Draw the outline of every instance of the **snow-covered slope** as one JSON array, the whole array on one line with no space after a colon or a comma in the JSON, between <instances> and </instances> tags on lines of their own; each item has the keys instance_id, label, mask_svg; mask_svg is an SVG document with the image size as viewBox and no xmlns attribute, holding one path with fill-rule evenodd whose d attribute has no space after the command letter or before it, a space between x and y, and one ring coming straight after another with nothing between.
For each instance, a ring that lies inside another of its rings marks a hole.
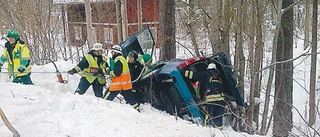
<instances>
[{"instance_id":1,"label":"snow-covered slope","mask_svg":"<svg viewBox=\"0 0 320 137\"><path fill-rule=\"evenodd\" d=\"M67 84L58 83L55 74L55 70L52 64L48 64L43 66L33 66L33 72L31 77L35 85L26 85L11 83L6 73L0 73L0 106L13 126L16 128L22 137L116 137L136 137L162 136L171 137L186 137L235 136L252 136L245 133L238 133L227 127L220 131L220 130L200 126L181 119L175 120L175 117L153 108L148 104L143 104L141 113L134 110L131 106L118 101L108 101L94 97L91 87L86 94L81 96L73 93L79 81L79 75L68 76L66 73L63 73L63 77L69 81ZM8 129L3 122L0 122L0 137L12 137L12 133ZM56 63L61 72L65 72L73 66L70 62L61 61Z\"/></svg>"}]
</instances>

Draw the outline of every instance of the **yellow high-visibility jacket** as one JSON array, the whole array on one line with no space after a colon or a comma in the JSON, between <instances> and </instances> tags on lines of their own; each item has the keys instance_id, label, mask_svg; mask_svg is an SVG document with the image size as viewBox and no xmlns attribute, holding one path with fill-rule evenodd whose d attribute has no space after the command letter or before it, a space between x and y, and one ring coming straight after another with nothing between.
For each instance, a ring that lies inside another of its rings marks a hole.
<instances>
[{"instance_id":1,"label":"yellow high-visibility jacket","mask_svg":"<svg viewBox=\"0 0 320 137\"><path fill-rule=\"evenodd\" d=\"M9 74L9 77L17 77L24 76L31 72L30 59L29 49L26 44L22 44L18 41L15 45L13 51L12 49L12 54L10 53L9 55L9 52L7 48L4 49L1 57L0 58L0 64L4 64L6 61ZM25 69L21 74L18 70L18 68L23 68ZM10 58L10 54L12 55Z\"/></svg>"},{"instance_id":2,"label":"yellow high-visibility jacket","mask_svg":"<svg viewBox=\"0 0 320 137\"><path fill-rule=\"evenodd\" d=\"M102 56L103 63L100 64L100 67L97 62L97 61L92 55L88 54L84 54L84 56L87 61L89 65L89 66L83 69L82 77L85 77L90 84L97 78L100 84L105 84L106 82L105 76L106 72L105 71L106 67L107 67L105 62L107 61L106 57ZM96 71L100 68L102 70L103 74L101 74L95 75ZM81 71L81 70L77 65L75 68L78 72Z\"/></svg>"}]
</instances>

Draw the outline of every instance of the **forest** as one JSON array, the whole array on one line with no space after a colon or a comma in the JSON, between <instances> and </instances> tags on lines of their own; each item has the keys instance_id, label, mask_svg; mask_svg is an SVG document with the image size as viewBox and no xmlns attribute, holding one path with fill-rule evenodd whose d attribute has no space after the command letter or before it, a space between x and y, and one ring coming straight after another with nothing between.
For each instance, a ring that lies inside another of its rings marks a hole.
<instances>
[{"instance_id":1,"label":"forest","mask_svg":"<svg viewBox=\"0 0 320 137\"><path fill-rule=\"evenodd\" d=\"M320 136L319 103L319 93L317 93L317 68L319 63L317 43L319 35L318 20L318 0L159 0L159 19L157 31L157 46L159 50L159 61L177 58L179 49L190 57L207 56L223 52L231 59L238 82L246 102L248 103L243 120L246 125L244 131L251 133L262 135L272 134L274 136ZM70 5L56 2L60 0L36 0L32 1L24 0L0 0L1 26L0 31L4 36L9 28L17 30L30 48L32 60L36 60L46 58L54 61L63 60L70 60L79 61L83 53L92 46L92 42L97 42L91 37L86 38L87 43L83 45L73 45L69 43L67 16L66 11ZM304 110L298 109L294 104L294 85L299 85L302 92L308 96L305 100ZM302 64L295 64L299 59L308 62L302 81L294 77L295 68ZM126 5L123 9L117 8L116 22L118 26L129 25L118 20L126 18ZM114 0L115 5L119 7L124 4L129 4L133 1L137 6L137 11L143 10L138 6L143 0ZM86 28L88 36L92 36L92 25ZM85 4L104 1L102 0L84 0ZM124 27L117 27L117 33L125 33ZM127 35L117 35L119 40L127 39ZM296 55L297 46L303 46L303 50ZM300 123L295 123L293 115L297 115ZM100 18L108 18L106 14L101 13ZM69 4L73 2L79 2L76 0L69 0ZM91 25L89 21L87 17L87 25ZM50 63L43 60L42 64ZM137 19L139 23L143 19ZM94 28L100 27L94 24ZM111 47L106 44L106 48Z\"/></svg>"}]
</instances>

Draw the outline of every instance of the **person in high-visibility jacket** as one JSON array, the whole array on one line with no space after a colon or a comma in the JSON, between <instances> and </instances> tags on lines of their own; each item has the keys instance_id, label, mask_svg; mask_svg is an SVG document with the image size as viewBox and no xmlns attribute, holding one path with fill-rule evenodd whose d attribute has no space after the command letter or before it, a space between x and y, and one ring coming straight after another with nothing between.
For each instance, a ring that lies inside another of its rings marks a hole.
<instances>
[{"instance_id":1,"label":"person in high-visibility jacket","mask_svg":"<svg viewBox=\"0 0 320 137\"><path fill-rule=\"evenodd\" d=\"M152 58L150 54L146 53L142 55L140 54L138 54L138 58L137 59L144 67L144 73L143 71L142 76L144 76L150 72L155 66L155 63L152 62Z\"/></svg>"},{"instance_id":2,"label":"person in high-visibility jacket","mask_svg":"<svg viewBox=\"0 0 320 137\"><path fill-rule=\"evenodd\" d=\"M114 45L111 49L112 58L114 61L114 66L110 66L110 68L114 68L110 71L111 81L111 83L109 89L107 89L104 99L108 100L112 100L120 93L124 98L127 103L131 105L137 110L140 112L139 105L135 99L132 93L132 84L131 79L130 72L127 61L123 56L122 53L122 48L118 45Z\"/></svg>"},{"instance_id":3,"label":"person in high-visibility jacket","mask_svg":"<svg viewBox=\"0 0 320 137\"><path fill-rule=\"evenodd\" d=\"M13 77L13 81L11 82L17 83L28 84L32 85L33 83L30 78L31 72L31 66L29 49L25 42L20 39L20 36L18 32L14 30L8 30L7 35L8 41L5 43L5 47L0 58L0 67L2 67L6 61L7 63L7 67L9 74L9 78Z\"/></svg>"},{"instance_id":4,"label":"person in high-visibility jacket","mask_svg":"<svg viewBox=\"0 0 320 137\"><path fill-rule=\"evenodd\" d=\"M76 90L75 93L80 93L78 94L83 95L92 84L92 86L93 90L96 97L102 97L103 95L103 88L106 83L105 75L106 75L109 66L107 62L107 58L104 56L102 56L103 50L103 45L100 43L95 43L90 51L86 54L84 54L84 57L75 67L68 71L69 74L72 75L75 73L82 72L80 81Z\"/></svg>"},{"instance_id":5,"label":"person in high-visibility jacket","mask_svg":"<svg viewBox=\"0 0 320 137\"><path fill-rule=\"evenodd\" d=\"M217 71L216 66L214 63L210 63L208 66L206 71L200 71L198 72L190 70L180 70L183 75L188 78L193 82L198 81L200 82L200 96L205 103L206 107L205 109L207 112L206 111L205 121L204 125L207 126L213 126L213 127L221 129L223 124L223 116L225 112L225 108L224 107L226 103L225 103L224 99L225 99L222 85L218 70Z\"/></svg>"}]
</instances>

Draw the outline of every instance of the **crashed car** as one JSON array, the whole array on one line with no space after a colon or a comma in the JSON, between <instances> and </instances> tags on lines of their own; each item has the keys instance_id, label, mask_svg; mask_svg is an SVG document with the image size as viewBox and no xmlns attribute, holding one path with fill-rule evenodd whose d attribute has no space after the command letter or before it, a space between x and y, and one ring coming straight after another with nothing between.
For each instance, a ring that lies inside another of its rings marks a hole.
<instances>
[{"instance_id":1,"label":"crashed car","mask_svg":"<svg viewBox=\"0 0 320 137\"><path fill-rule=\"evenodd\" d=\"M186 59L173 59L169 61L159 62L153 65L153 68L145 75L140 75L139 79L134 82L139 85L134 91L135 96L140 103L149 103L154 107L160 110L166 111L168 113L199 124L204 124L204 117L203 104L197 94L197 90L188 79L181 75L179 69L191 69L195 71L205 71L209 63L215 63L220 74L224 89L225 89L225 97L228 104L235 102L237 106L244 107L246 106L236 80L234 74L230 61L224 53L219 53L212 56L206 57L197 57ZM154 46L155 44L150 28L146 27L141 30L120 44L123 49L124 56L126 57L131 50L134 50L141 54L149 54L152 56L154 52ZM230 114L236 114L235 112Z\"/></svg>"}]
</instances>

